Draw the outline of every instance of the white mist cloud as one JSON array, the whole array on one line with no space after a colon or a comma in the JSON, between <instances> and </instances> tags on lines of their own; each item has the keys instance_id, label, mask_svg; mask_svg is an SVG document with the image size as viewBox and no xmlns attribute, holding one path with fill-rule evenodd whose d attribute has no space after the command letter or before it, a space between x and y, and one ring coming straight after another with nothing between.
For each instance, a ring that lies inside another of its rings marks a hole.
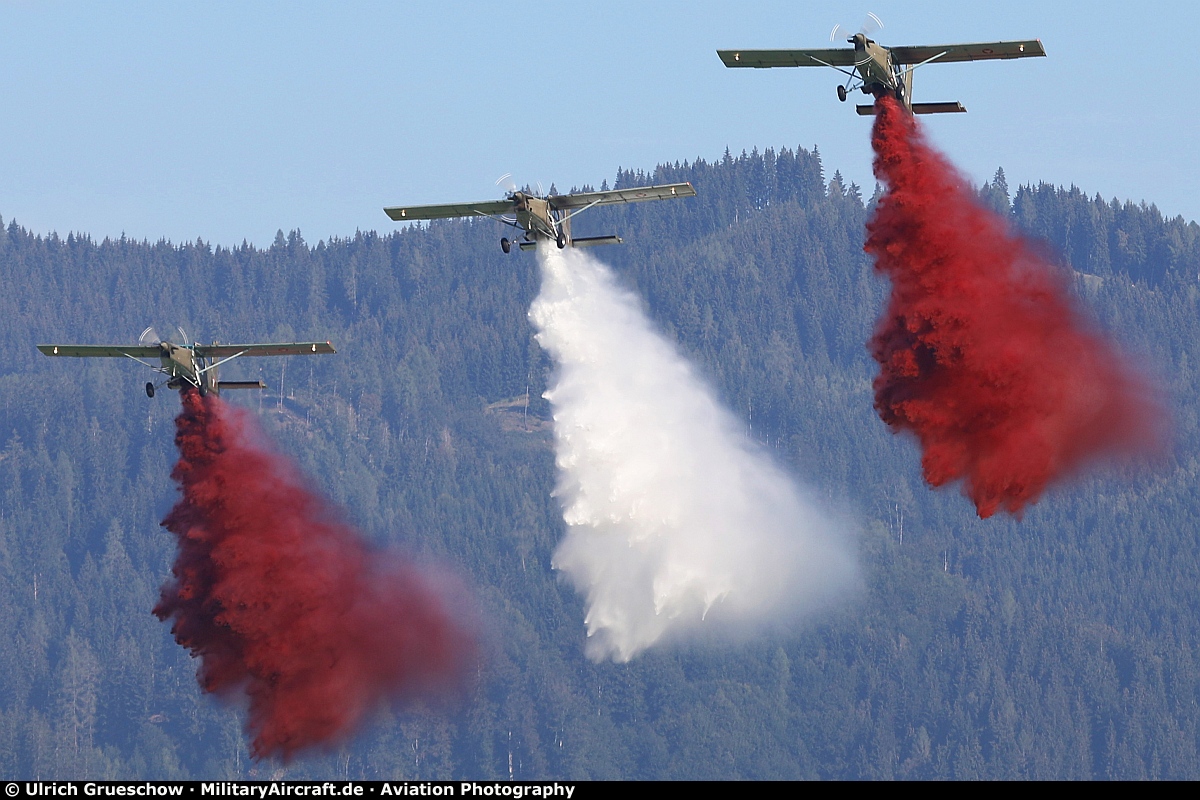
<instances>
[{"instance_id":1,"label":"white mist cloud","mask_svg":"<svg viewBox=\"0 0 1200 800\"><path fill-rule=\"evenodd\" d=\"M540 344L558 365L554 386L545 393L553 408L559 482L555 492L563 506L567 532L552 561L585 597L589 657L624 662L666 637L713 630L737 630L795 616L829 603L858 580L850 539L747 435L741 422L720 405L672 344L655 331L633 295L619 286L607 267L581 251L539 247L544 283L529 312Z\"/></svg>"}]
</instances>

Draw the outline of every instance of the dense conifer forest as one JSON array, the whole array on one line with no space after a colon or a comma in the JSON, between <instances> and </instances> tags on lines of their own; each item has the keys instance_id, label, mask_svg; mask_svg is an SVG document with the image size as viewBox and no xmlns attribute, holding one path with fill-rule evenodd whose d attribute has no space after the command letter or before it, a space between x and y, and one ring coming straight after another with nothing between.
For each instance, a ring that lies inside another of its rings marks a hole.
<instances>
[{"instance_id":1,"label":"dense conifer forest","mask_svg":"<svg viewBox=\"0 0 1200 800\"><path fill-rule=\"evenodd\" d=\"M499 226L487 220L448 222L309 244L295 231L265 249L88 238L0 226L0 730L0 774L31 778L236 777L489 778L1200 778L1200 502L1195 491L1200 464L1200 227L1153 208L1043 184L1010 190L1001 171L979 195L1071 271L1080 301L1163 386L1174 422L1171 452L1155 464L1098 469L1054 490L1022 518L979 519L954 489L932 492L921 483L915 444L890 434L873 412L868 339L887 290L861 249L870 197L823 170L818 152L784 149L617 173L613 186L691 180L700 195L693 200L599 209L580 218L575 235L619 233L627 244L595 250L644 301L650 316L697 366L760 442L855 523L865 581L856 599L805 624L733 643L654 648L629 664L591 663L583 655L582 601L549 567L561 531L548 405L542 398L551 367L533 340L526 312L539 287L535 256L501 254ZM267 380L269 391L232 397L258 415L267 434L369 538L463 575L483 619L484 647L470 692L455 703L384 711L353 741L282 764L249 760L239 708L198 692L194 663L150 612L173 561L173 538L157 524L174 501L173 392L146 398L144 371L130 363L44 359L33 346L43 342L132 343L147 324L165 332L177 324L199 341L333 340L339 356L235 362L222 377Z\"/></svg>"}]
</instances>

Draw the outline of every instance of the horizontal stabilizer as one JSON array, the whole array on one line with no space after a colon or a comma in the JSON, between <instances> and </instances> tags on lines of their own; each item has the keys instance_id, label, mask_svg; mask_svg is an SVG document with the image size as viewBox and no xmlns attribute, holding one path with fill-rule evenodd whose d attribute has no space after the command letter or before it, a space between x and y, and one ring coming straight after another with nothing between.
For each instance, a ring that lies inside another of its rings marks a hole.
<instances>
[{"instance_id":1,"label":"horizontal stabilizer","mask_svg":"<svg viewBox=\"0 0 1200 800\"><path fill-rule=\"evenodd\" d=\"M912 113L917 115L924 114L953 113L965 113L967 109L959 102L938 102L934 103L914 103L912 106Z\"/></svg>"},{"instance_id":2,"label":"horizontal stabilizer","mask_svg":"<svg viewBox=\"0 0 1200 800\"><path fill-rule=\"evenodd\" d=\"M265 389L266 385L264 381L260 380L254 381L222 381L217 382L218 390L222 391L232 389Z\"/></svg>"},{"instance_id":3,"label":"horizontal stabilizer","mask_svg":"<svg viewBox=\"0 0 1200 800\"><path fill-rule=\"evenodd\" d=\"M588 237L573 238L571 241L571 246L584 247L608 244L620 244L624 242L620 237L613 235L608 236ZM521 241L517 243L522 251L534 250L537 246L537 242L529 241Z\"/></svg>"},{"instance_id":4,"label":"horizontal stabilizer","mask_svg":"<svg viewBox=\"0 0 1200 800\"><path fill-rule=\"evenodd\" d=\"M624 242L620 237L613 235L608 236L588 237L573 238L571 244L576 247L584 247L608 244L620 244Z\"/></svg>"},{"instance_id":5,"label":"horizontal stabilizer","mask_svg":"<svg viewBox=\"0 0 1200 800\"><path fill-rule=\"evenodd\" d=\"M913 103L910 111L915 115L945 113L965 113L967 109L959 102L937 102L933 103ZM876 106L872 105L857 105L856 110L859 115L872 116L876 114Z\"/></svg>"}]
</instances>

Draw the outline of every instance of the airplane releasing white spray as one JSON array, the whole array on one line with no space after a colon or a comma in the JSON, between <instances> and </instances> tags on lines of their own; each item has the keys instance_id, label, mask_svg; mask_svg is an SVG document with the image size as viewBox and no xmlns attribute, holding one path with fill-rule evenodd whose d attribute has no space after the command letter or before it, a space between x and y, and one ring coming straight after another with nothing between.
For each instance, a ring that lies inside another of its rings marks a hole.
<instances>
[{"instance_id":1,"label":"airplane releasing white spray","mask_svg":"<svg viewBox=\"0 0 1200 800\"><path fill-rule=\"evenodd\" d=\"M558 365L553 387L544 395L552 404L559 480L555 493L563 506L567 531L552 560L586 598L587 654L595 660L627 661L658 641L707 630L739 631L822 607L858 582L851 545L839 528L748 436L743 425L714 399L713 394L672 345L653 329L634 295L619 286L608 268L580 251L538 247L544 282L529 312L540 343Z\"/></svg>"}]
</instances>

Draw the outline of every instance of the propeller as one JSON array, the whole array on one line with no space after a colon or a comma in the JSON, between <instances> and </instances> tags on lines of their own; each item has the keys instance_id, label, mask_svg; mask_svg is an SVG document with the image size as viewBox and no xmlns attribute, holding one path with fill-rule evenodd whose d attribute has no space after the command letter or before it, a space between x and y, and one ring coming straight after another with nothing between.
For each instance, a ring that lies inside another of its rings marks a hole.
<instances>
[{"instance_id":1,"label":"propeller","mask_svg":"<svg viewBox=\"0 0 1200 800\"><path fill-rule=\"evenodd\" d=\"M139 344L146 345L155 345L166 342L188 346L192 345L184 329L180 326L175 326L174 332L165 337L160 336L153 325L146 327L139 336Z\"/></svg>"},{"instance_id":2,"label":"propeller","mask_svg":"<svg viewBox=\"0 0 1200 800\"><path fill-rule=\"evenodd\" d=\"M527 183L523 188L519 187L513 179L511 173L506 173L496 180L495 185L501 186L508 195L511 195L518 191L523 191L527 193L533 193L533 188ZM540 182L538 182L536 196L540 198L546 197L544 191Z\"/></svg>"},{"instance_id":3,"label":"propeller","mask_svg":"<svg viewBox=\"0 0 1200 800\"><path fill-rule=\"evenodd\" d=\"M495 185L501 186L506 193L510 195L514 194L519 189L512 177L512 173L505 173L496 180Z\"/></svg>"},{"instance_id":4,"label":"propeller","mask_svg":"<svg viewBox=\"0 0 1200 800\"><path fill-rule=\"evenodd\" d=\"M882 21L876 14L869 12L857 32L869 37L879 30L883 29L884 25ZM851 34L849 29L837 23L832 30L830 36L830 42L835 41L840 37L853 38L853 34Z\"/></svg>"}]
</instances>

